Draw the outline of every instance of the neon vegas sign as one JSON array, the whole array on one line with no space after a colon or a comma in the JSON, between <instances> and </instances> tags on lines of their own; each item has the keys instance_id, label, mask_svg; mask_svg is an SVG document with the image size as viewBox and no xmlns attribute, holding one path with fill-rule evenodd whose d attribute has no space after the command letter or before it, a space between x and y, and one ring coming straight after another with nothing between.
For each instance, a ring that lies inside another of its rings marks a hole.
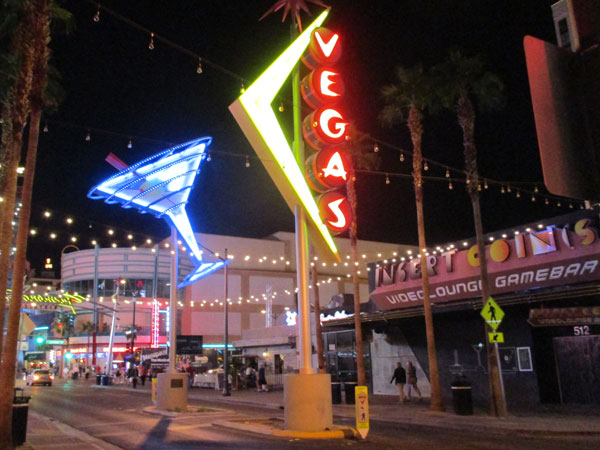
<instances>
[{"instance_id":1,"label":"neon vegas sign","mask_svg":"<svg viewBox=\"0 0 600 450\"><path fill-rule=\"evenodd\" d=\"M73 306L73 303L78 304L83 303L86 299L85 297L79 294L73 294L65 293L60 296L33 295L23 294L23 302L40 303L49 303L71 309L72 313L77 314ZM11 296L12 290L7 288L6 293L6 300L9 301Z\"/></svg>"},{"instance_id":2,"label":"neon vegas sign","mask_svg":"<svg viewBox=\"0 0 600 450\"><path fill-rule=\"evenodd\" d=\"M304 177L303 173L296 160L292 149L285 136L272 107L273 100L302 56L310 42L312 32L322 24L329 12L325 10L271 65L229 108L236 121L267 170L292 212L296 206L302 206L307 213L307 221L314 245L326 255L331 255L336 260L340 261L339 252L328 229L321 219L318 206Z\"/></svg>"},{"instance_id":3,"label":"neon vegas sign","mask_svg":"<svg viewBox=\"0 0 600 450\"><path fill-rule=\"evenodd\" d=\"M301 89L304 100L315 110L304 119L302 129L305 140L316 153L310 156L305 163L307 181L312 189L323 194L318 197L317 202L321 216L330 231L337 234L347 230L351 223L352 213L349 203L344 193L334 189L344 186L348 179L350 160L344 150L344 144L346 140L347 123L337 106L344 92L344 85L340 75L331 68L341 58L342 50L339 35L326 28L318 28L313 32L307 55L302 60L312 72L302 80Z\"/></svg>"}]
</instances>

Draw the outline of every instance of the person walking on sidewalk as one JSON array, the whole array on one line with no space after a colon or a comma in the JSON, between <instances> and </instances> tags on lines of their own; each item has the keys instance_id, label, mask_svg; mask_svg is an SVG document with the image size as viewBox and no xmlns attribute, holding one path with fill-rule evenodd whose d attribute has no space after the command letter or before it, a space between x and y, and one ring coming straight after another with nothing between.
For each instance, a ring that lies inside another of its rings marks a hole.
<instances>
[{"instance_id":1,"label":"person walking on sidewalk","mask_svg":"<svg viewBox=\"0 0 600 450\"><path fill-rule=\"evenodd\" d=\"M412 400L411 399L411 389L415 389L414 390L418 396L420 402L422 400L422 396L417 384L416 367L409 360L407 367L407 371L408 393L408 401Z\"/></svg>"},{"instance_id":2,"label":"person walking on sidewalk","mask_svg":"<svg viewBox=\"0 0 600 450\"><path fill-rule=\"evenodd\" d=\"M264 364L260 366L258 374L257 391L259 392L264 391L268 391L266 377L265 369L265 365Z\"/></svg>"},{"instance_id":3,"label":"person walking on sidewalk","mask_svg":"<svg viewBox=\"0 0 600 450\"><path fill-rule=\"evenodd\" d=\"M398 391L401 402L405 402L404 390L404 386L406 383L406 372L402 365L399 361L396 368L390 381L390 385L395 381Z\"/></svg>"},{"instance_id":4,"label":"person walking on sidewalk","mask_svg":"<svg viewBox=\"0 0 600 450\"><path fill-rule=\"evenodd\" d=\"M142 366L140 373L141 385L144 386L145 386L146 376L146 367L144 366Z\"/></svg>"},{"instance_id":5,"label":"person walking on sidewalk","mask_svg":"<svg viewBox=\"0 0 600 450\"><path fill-rule=\"evenodd\" d=\"M132 367L132 374L131 381L134 389L136 389L137 388L138 378L137 378L139 373L137 367L133 366Z\"/></svg>"}]
</instances>

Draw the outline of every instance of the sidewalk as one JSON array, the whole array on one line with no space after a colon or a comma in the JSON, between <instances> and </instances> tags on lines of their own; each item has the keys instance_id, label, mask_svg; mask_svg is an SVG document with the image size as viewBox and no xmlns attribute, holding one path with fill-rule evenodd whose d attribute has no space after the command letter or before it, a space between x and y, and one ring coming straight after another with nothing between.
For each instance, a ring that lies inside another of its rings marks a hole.
<instances>
[{"instance_id":1,"label":"sidewalk","mask_svg":"<svg viewBox=\"0 0 600 450\"><path fill-rule=\"evenodd\" d=\"M447 404L445 412L428 411L428 402L425 398L422 403L414 401L401 404L396 396L378 396L370 395L369 400L370 420L395 423L413 428L476 431L499 434L516 433L525 435L564 436L600 436L600 406L556 407L539 408L539 411L527 413L509 414L507 418L500 419L491 417L482 411L476 411L472 416L461 416L454 413L451 404ZM270 408L283 411L284 406L283 391L256 392L252 389L248 390L232 391L229 397L222 396L221 392L205 388L194 388L188 391L189 402L209 401L227 404L237 404ZM334 423L336 417L353 419L355 415L355 405L333 405ZM143 387L139 384L137 390L125 384L108 387L109 389L125 389L150 395L150 387L148 383ZM93 386L102 389L107 387Z\"/></svg>"},{"instance_id":2,"label":"sidewalk","mask_svg":"<svg viewBox=\"0 0 600 450\"><path fill-rule=\"evenodd\" d=\"M66 447L92 449L115 450L120 448L67 425L37 413L30 409L28 413L27 434L25 444L16 448L26 450L46 449L51 448L58 449Z\"/></svg>"}]
</instances>

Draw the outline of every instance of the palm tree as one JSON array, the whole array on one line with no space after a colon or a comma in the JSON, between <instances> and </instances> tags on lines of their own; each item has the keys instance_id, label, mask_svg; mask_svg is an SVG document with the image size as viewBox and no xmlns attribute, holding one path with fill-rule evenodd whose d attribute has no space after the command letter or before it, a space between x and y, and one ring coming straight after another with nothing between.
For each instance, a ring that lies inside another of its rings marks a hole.
<instances>
[{"instance_id":1,"label":"palm tree","mask_svg":"<svg viewBox=\"0 0 600 450\"><path fill-rule=\"evenodd\" d=\"M51 326L51 330L62 338L66 340L66 349L64 349L61 360L61 364L59 376L61 379L63 376L64 365L65 359L65 354L69 351L70 347L69 341L74 332L74 327L70 316L66 314L61 314L57 317L56 317Z\"/></svg>"},{"instance_id":2,"label":"palm tree","mask_svg":"<svg viewBox=\"0 0 600 450\"><path fill-rule=\"evenodd\" d=\"M12 235L12 224L17 182L17 169L20 158L23 139L23 133L30 107L29 98L33 74L34 54L32 27L35 20L35 7L30 0L19 3L4 2L2 12L6 19L17 20L16 25L12 31L8 58L16 63L13 69L15 75L8 80L8 93L4 101L1 114L3 121L2 137L0 149L0 182L1 194L4 199L4 204L0 212L0 292L6 292L8 285ZM0 323L4 323L5 305L5 296L0 294ZM13 319L18 322L19 311L15 311ZM1 334L0 336L0 350L4 349ZM18 331L11 331L15 336ZM3 361L7 357L3 354Z\"/></svg>"},{"instance_id":3,"label":"palm tree","mask_svg":"<svg viewBox=\"0 0 600 450\"><path fill-rule=\"evenodd\" d=\"M444 410L440 387L438 365L433 322L430 300L429 284L426 259L426 240L423 207L422 169L423 165L422 148L422 137L423 131L422 114L432 101L430 80L424 71L421 65L408 69L401 67L396 68L397 83L383 88L382 92L385 105L379 117L384 124L392 124L401 121L405 121L410 133L413 149L413 177L417 214L418 236L420 252L421 273L423 288L423 302L426 330L431 393L430 406L432 410L440 411Z\"/></svg>"},{"instance_id":4,"label":"palm tree","mask_svg":"<svg viewBox=\"0 0 600 450\"><path fill-rule=\"evenodd\" d=\"M362 329L360 311L360 294L359 277L356 268L358 264L358 200L356 190L356 169L371 170L376 168L379 161L372 152L367 151L366 136L358 133L353 123L349 128L346 150L350 156L352 163L352 170L348 177L346 185L349 203L351 208L353 218L349 230L352 258L352 264L353 270L352 275L353 287L354 315L357 369L357 382L359 386L366 386L366 378L364 362Z\"/></svg>"},{"instance_id":5,"label":"palm tree","mask_svg":"<svg viewBox=\"0 0 600 450\"><path fill-rule=\"evenodd\" d=\"M79 333L88 335L87 336L87 349L88 355L90 352L90 337L93 333L95 330L95 326L94 322L88 320L88 321L80 323L79 328Z\"/></svg>"},{"instance_id":6,"label":"palm tree","mask_svg":"<svg viewBox=\"0 0 600 450\"><path fill-rule=\"evenodd\" d=\"M439 90L440 105L455 112L461 129L462 127L467 189L471 202L478 250L482 288L482 300L484 305L490 295L490 290L480 208L479 193L480 180L477 168L477 153L474 135L475 115L474 99L480 111L487 111L500 107L503 102L503 84L498 76L487 70L481 57L465 57L458 51L452 51L443 63L434 68L436 79L436 86ZM488 367L490 375L490 414L499 417L506 416L506 408L498 360L497 347L486 340L488 357Z\"/></svg>"}]
</instances>

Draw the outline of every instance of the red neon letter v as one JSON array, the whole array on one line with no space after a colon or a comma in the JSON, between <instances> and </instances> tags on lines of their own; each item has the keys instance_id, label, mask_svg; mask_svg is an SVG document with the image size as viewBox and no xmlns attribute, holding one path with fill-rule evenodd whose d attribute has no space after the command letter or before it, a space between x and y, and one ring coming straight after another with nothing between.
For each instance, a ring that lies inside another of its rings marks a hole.
<instances>
[{"instance_id":1,"label":"red neon letter v","mask_svg":"<svg viewBox=\"0 0 600 450\"><path fill-rule=\"evenodd\" d=\"M319 33L315 31L315 36L320 47L323 53L327 58L330 57L339 39L339 34L334 34L329 41L330 42L324 43L323 39Z\"/></svg>"}]
</instances>

